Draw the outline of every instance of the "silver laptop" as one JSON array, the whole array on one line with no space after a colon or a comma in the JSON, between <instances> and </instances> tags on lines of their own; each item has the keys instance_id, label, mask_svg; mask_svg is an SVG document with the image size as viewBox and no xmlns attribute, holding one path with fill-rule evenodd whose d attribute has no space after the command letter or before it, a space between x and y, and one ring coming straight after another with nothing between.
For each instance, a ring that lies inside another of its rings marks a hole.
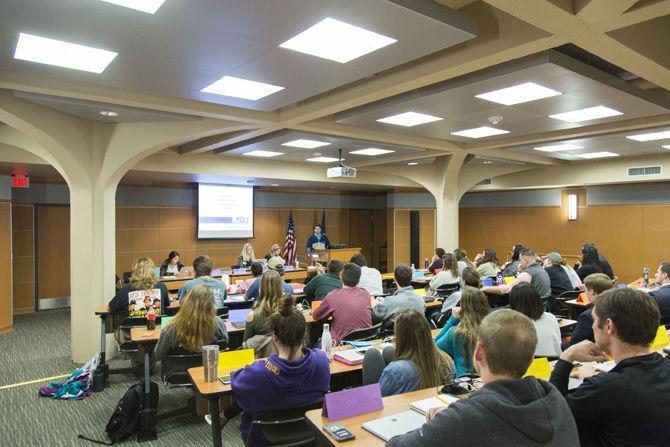
<instances>
[{"instance_id":1,"label":"silver laptop","mask_svg":"<svg viewBox=\"0 0 670 447\"><path fill-rule=\"evenodd\" d=\"M404 434L421 427L426 421L425 416L412 410L410 410L374 420L362 424L363 428L385 441L389 441L392 437Z\"/></svg>"}]
</instances>

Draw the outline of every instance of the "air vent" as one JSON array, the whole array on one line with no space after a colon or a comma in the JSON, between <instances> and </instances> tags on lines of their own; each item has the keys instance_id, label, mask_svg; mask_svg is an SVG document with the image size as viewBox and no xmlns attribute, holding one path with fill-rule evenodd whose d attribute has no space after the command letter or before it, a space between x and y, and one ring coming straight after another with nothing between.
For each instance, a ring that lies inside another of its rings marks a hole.
<instances>
[{"instance_id":1,"label":"air vent","mask_svg":"<svg viewBox=\"0 0 670 447\"><path fill-rule=\"evenodd\" d=\"M661 166L649 166L647 167L634 167L628 168L628 176L642 176L657 175L661 175L662 171Z\"/></svg>"},{"instance_id":2,"label":"air vent","mask_svg":"<svg viewBox=\"0 0 670 447\"><path fill-rule=\"evenodd\" d=\"M488 178L490 179L485 179L477 183L477 185L492 185L492 179Z\"/></svg>"}]
</instances>

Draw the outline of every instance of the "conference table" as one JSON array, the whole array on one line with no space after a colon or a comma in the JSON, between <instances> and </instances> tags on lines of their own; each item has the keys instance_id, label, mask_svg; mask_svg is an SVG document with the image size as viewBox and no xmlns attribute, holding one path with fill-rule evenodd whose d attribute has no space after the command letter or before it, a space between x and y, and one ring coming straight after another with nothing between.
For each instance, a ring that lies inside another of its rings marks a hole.
<instances>
[{"instance_id":1,"label":"conference table","mask_svg":"<svg viewBox=\"0 0 670 447\"><path fill-rule=\"evenodd\" d=\"M187 275L167 276L160 277L160 281L167 287L168 291L172 292L177 291L188 281L195 278L193 273ZM312 273L316 273L316 268L293 268L289 270L285 270L283 277L284 281L300 280L304 280ZM214 269L212 272L211 278L221 278L224 274L229 276L230 284L234 284L237 280L241 281L253 278L253 276L250 272L242 274L243 273L235 273L231 270Z\"/></svg>"}]
</instances>

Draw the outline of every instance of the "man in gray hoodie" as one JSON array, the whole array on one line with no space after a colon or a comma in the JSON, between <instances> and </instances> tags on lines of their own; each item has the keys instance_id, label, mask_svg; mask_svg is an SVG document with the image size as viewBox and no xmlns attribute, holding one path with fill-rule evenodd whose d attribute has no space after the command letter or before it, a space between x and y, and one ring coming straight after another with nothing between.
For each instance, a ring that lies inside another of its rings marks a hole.
<instances>
[{"instance_id":1,"label":"man in gray hoodie","mask_svg":"<svg viewBox=\"0 0 670 447\"><path fill-rule=\"evenodd\" d=\"M556 388L547 382L531 377L522 378L533 358L537 338L533 324L528 317L510 309L504 309L490 314L482 321L474 354L474 364L484 383L484 387L440 411L430 410L427 416L427 422L421 428L393 438L386 445L391 447L450 446L476 446L493 445L497 447L538 446L580 446L576 425L569 408Z\"/></svg>"}]
</instances>

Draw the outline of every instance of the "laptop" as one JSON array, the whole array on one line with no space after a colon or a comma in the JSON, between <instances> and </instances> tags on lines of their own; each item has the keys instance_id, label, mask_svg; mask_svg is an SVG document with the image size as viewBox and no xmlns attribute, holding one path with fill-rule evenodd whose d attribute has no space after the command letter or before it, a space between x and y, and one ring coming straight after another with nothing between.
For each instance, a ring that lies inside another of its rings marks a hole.
<instances>
[{"instance_id":1,"label":"laptop","mask_svg":"<svg viewBox=\"0 0 670 447\"><path fill-rule=\"evenodd\" d=\"M413 410L409 410L404 412L373 420L362 424L362 428L366 430L385 441L389 441L392 437L404 434L421 427L426 421L425 416Z\"/></svg>"},{"instance_id":2,"label":"laptop","mask_svg":"<svg viewBox=\"0 0 670 447\"><path fill-rule=\"evenodd\" d=\"M246 324L246 319L249 313L252 312L252 309L235 309L229 311L229 322L236 327L240 328L244 328Z\"/></svg>"}]
</instances>

